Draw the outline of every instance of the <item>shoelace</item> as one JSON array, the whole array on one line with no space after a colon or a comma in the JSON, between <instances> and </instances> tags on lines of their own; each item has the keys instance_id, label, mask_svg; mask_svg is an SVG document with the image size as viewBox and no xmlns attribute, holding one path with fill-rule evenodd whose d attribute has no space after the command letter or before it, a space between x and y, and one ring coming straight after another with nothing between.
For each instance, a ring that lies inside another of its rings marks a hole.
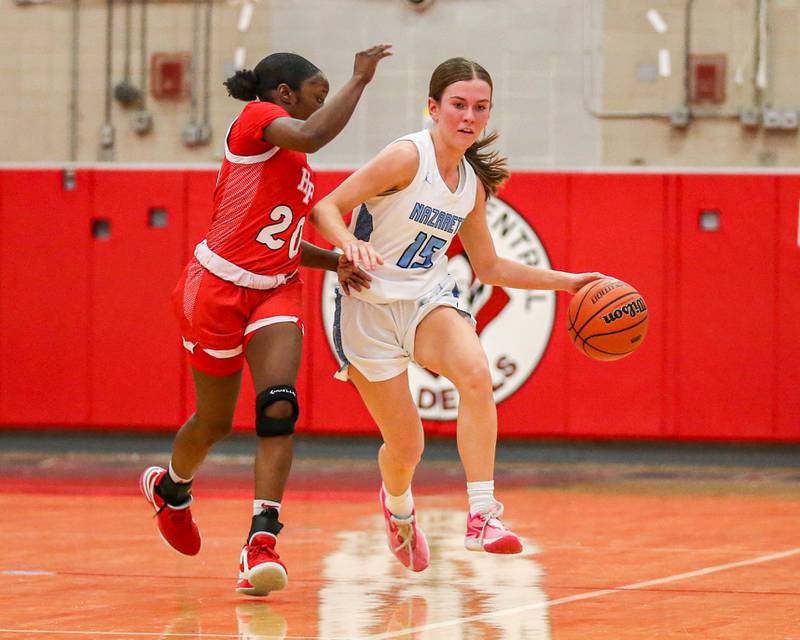
<instances>
[{"instance_id":1,"label":"shoelace","mask_svg":"<svg viewBox=\"0 0 800 640\"><path fill-rule=\"evenodd\" d=\"M265 553L270 556L275 555L274 548L265 542L257 541L248 545L248 551L256 555L260 554Z\"/></svg>"},{"instance_id":2,"label":"shoelace","mask_svg":"<svg viewBox=\"0 0 800 640\"><path fill-rule=\"evenodd\" d=\"M479 541L482 546L484 542L485 532L487 527L493 519L497 523L492 525L505 531L505 527L499 519L503 515L504 507L502 503L495 501L493 505L485 511L476 514L484 520L480 532Z\"/></svg>"},{"instance_id":3,"label":"shoelace","mask_svg":"<svg viewBox=\"0 0 800 640\"><path fill-rule=\"evenodd\" d=\"M414 516L412 515L407 518L399 518L392 515L391 518L391 522L395 524L398 530L398 535L402 541L401 544L393 549L395 553L399 552L400 550L407 549L411 555L413 539L413 531Z\"/></svg>"},{"instance_id":4,"label":"shoelace","mask_svg":"<svg viewBox=\"0 0 800 640\"><path fill-rule=\"evenodd\" d=\"M169 506L170 506L168 502L164 501L160 508L157 509L153 517L155 518L159 515ZM174 509L172 512L173 516L179 515L186 511L186 509ZM191 503L191 496L188 501L187 505Z\"/></svg>"}]
</instances>

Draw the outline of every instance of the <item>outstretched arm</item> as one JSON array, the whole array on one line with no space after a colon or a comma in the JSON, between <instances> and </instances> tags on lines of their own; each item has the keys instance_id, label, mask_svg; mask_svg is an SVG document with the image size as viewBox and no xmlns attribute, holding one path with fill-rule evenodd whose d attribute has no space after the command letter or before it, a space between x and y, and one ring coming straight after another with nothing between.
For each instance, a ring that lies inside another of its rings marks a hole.
<instances>
[{"instance_id":1,"label":"outstretched arm","mask_svg":"<svg viewBox=\"0 0 800 640\"><path fill-rule=\"evenodd\" d=\"M306 241L301 241L301 257L300 262L301 266L337 272L338 279L346 295L349 295L350 288L360 291L370 286L371 277L350 261L342 254L324 249Z\"/></svg>"},{"instance_id":2,"label":"outstretched arm","mask_svg":"<svg viewBox=\"0 0 800 640\"><path fill-rule=\"evenodd\" d=\"M300 262L301 266L331 271L336 271L338 260L340 254L333 251L327 250L303 240L301 243L301 255Z\"/></svg>"},{"instance_id":3,"label":"outstretched arm","mask_svg":"<svg viewBox=\"0 0 800 640\"><path fill-rule=\"evenodd\" d=\"M496 253L486 220L486 195L482 185L479 182L475 208L469 215L460 230L459 235L478 279L483 283L521 289L562 290L573 294L588 283L606 276L601 273L572 273L537 267L499 257Z\"/></svg>"},{"instance_id":4,"label":"outstretched arm","mask_svg":"<svg viewBox=\"0 0 800 640\"><path fill-rule=\"evenodd\" d=\"M353 74L349 81L322 107L306 120L285 117L276 119L264 129L263 139L275 146L310 153L317 151L336 137L346 125L354 111L364 89L374 76L378 62L385 57L392 55L389 50L392 45L380 44L356 54Z\"/></svg>"}]
</instances>

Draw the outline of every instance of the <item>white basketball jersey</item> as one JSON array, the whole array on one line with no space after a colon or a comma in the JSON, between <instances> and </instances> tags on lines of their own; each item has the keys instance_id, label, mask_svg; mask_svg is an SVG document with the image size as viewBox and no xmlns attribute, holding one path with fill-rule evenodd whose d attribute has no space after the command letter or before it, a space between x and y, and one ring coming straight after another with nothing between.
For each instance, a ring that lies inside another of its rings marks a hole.
<instances>
[{"instance_id":1,"label":"white basketball jersey","mask_svg":"<svg viewBox=\"0 0 800 640\"><path fill-rule=\"evenodd\" d=\"M349 230L358 238L369 241L384 260L384 264L369 273L372 277L371 287L360 292L351 291L351 295L368 302L381 303L419 298L447 277L447 249L469 213L474 209L476 198L476 174L465 157L459 164L459 183L454 193L447 187L438 170L433 142L429 130L424 130L395 140L409 140L416 145L419 156L419 166L413 181L403 190L387 195L372 198L354 211Z\"/></svg>"}]
</instances>

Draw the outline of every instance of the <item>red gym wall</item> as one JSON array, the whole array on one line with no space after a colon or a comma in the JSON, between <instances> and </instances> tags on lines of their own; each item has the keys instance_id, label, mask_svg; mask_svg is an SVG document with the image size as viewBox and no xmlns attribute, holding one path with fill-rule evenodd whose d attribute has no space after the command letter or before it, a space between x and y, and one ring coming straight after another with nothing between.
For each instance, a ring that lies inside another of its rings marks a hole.
<instances>
[{"instance_id":1,"label":"red gym wall","mask_svg":"<svg viewBox=\"0 0 800 640\"><path fill-rule=\"evenodd\" d=\"M718 174L516 173L500 196L529 221L544 245L553 267L576 271L599 270L631 282L644 294L651 312L650 331L642 348L626 359L610 363L591 362L569 344L563 322L568 297L559 293L554 331L539 366L518 391L498 406L501 436L800 441L800 252L798 230L800 175ZM61 170L4 169L0 178L0 427L173 430L192 412L191 383L168 297L193 247L206 230L215 175L214 170L115 170L87 168L76 170L74 189L66 188ZM336 365L323 331L320 313L321 273L307 271L305 361L298 385L303 406L298 431L320 433L375 433L375 428L352 387L330 379ZM253 395L246 380L236 419L236 429L250 429ZM720 229L712 232L700 229L699 214L706 209L719 211ZM345 174L323 173L317 177L318 194L329 191ZM453 434L453 422L427 422L428 433ZM167 211L166 228L147 224L151 209ZM110 223L110 238L92 237L97 220ZM307 239L319 241L313 229Z\"/></svg>"}]
</instances>

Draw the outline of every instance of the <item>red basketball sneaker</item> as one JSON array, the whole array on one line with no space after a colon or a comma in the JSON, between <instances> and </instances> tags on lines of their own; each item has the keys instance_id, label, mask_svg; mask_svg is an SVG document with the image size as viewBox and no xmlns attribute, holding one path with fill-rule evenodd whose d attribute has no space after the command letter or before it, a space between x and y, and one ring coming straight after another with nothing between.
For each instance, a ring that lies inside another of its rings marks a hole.
<instances>
[{"instance_id":1,"label":"red basketball sneaker","mask_svg":"<svg viewBox=\"0 0 800 640\"><path fill-rule=\"evenodd\" d=\"M408 518L395 517L387 508L385 502L385 493L382 486L379 496L385 520L387 539L390 550L405 567L415 572L420 572L428 567L430 556L428 544L424 534L416 523L415 509Z\"/></svg>"},{"instance_id":2,"label":"red basketball sneaker","mask_svg":"<svg viewBox=\"0 0 800 640\"><path fill-rule=\"evenodd\" d=\"M191 495L184 504L177 506L169 505L159 494L157 488L160 481L168 472L159 466L151 466L144 471L140 477L140 489L147 500L155 509L159 532L166 543L179 552L188 555L195 555L199 552L201 545L201 538L199 530L191 514L190 505L192 501Z\"/></svg>"},{"instance_id":3,"label":"red basketball sneaker","mask_svg":"<svg viewBox=\"0 0 800 640\"><path fill-rule=\"evenodd\" d=\"M241 594L255 596L264 596L273 591L284 589L288 582L288 576L286 568L275 549L277 538L274 534L263 531L258 531L251 536L247 544L243 547L240 558L239 576L236 591Z\"/></svg>"},{"instance_id":4,"label":"red basketball sneaker","mask_svg":"<svg viewBox=\"0 0 800 640\"><path fill-rule=\"evenodd\" d=\"M474 514L468 514L467 521L467 529L464 543L466 548L473 551L483 551L500 554L516 554L521 552L523 548L519 537L506 527L499 519L503 513L503 505L495 500L491 508L485 511Z\"/></svg>"}]
</instances>

